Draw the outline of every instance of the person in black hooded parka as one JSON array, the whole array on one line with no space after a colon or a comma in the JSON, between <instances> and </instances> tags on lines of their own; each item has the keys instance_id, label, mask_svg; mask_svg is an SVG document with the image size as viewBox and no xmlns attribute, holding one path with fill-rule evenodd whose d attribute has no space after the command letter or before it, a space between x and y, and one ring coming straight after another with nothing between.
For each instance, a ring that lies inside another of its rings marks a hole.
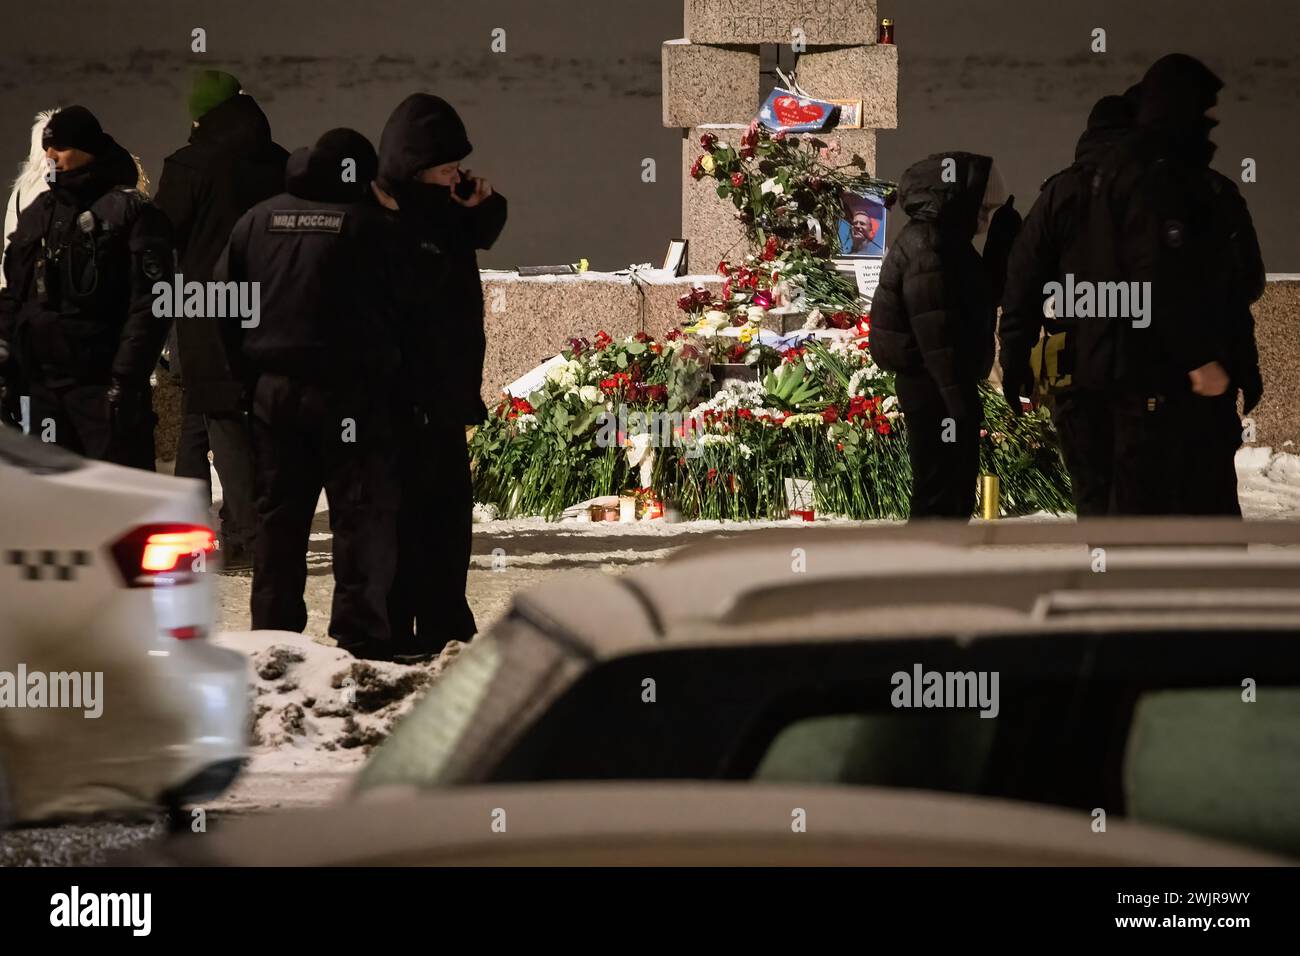
<instances>
[{"instance_id":1,"label":"person in black hooded parka","mask_svg":"<svg viewBox=\"0 0 1300 956\"><path fill-rule=\"evenodd\" d=\"M236 221L252 206L283 191L287 152L272 140L267 117L253 98L239 91L237 79L214 70L197 74L190 108L195 122L187 145L166 158L155 202L173 223L179 259L178 270L188 281L207 282ZM241 387L225 351L218 320L204 317L177 317L175 326L182 391L183 425L174 474L212 483L207 454L210 447L223 490L222 523L222 555L227 567L247 564L256 530L251 452ZM208 103L224 94L227 98L210 107Z\"/></svg>"},{"instance_id":2,"label":"person in black hooded parka","mask_svg":"<svg viewBox=\"0 0 1300 956\"><path fill-rule=\"evenodd\" d=\"M4 261L7 286L0 294L0 353L6 354L0 376L30 390L32 431L84 456L150 470L155 467L150 376L157 362L172 320L153 314L153 283L172 280L173 252L169 222L136 187L140 175L133 157L104 131L91 111L77 105L56 111L44 130L43 141L55 171L50 187L23 210Z\"/></svg>"},{"instance_id":3,"label":"person in black hooded parka","mask_svg":"<svg viewBox=\"0 0 1300 956\"><path fill-rule=\"evenodd\" d=\"M906 169L900 182L899 201L910 220L888 250L872 305L871 350L874 361L882 368L895 373L899 405L905 417L912 477L911 518L944 517L969 519L974 508L979 464L979 436L982 414L977 384L988 376L992 363L996 301L1003 275L994 263L1002 262L1019 225L1011 201L990 185L994 163L989 157L961 152L934 154ZM973 247L972 238L987 227L989 231L984 259Z\"/></svg>"},{"instance_id":4,"label":"person in black hooded parka","mask_svg":"<svg viewBox=\"0 0 1300 956\"><path fill-rule=\"evenodd\" d=\"M1104 157L1094 177L1080 263L1081 278L1095 282L1150 283L1146 318L1091 318L1076 323L1074 385L1105 392L1100 418L1111 448L1111 514L1175 514L1200 511L1194 449L1208 438L1241 432L1235 405L1236 387L1247 387L1244 363L1233 361L1240 348L1240 322L1234 321L1232 243L1208 167L1215 148L1208 136L1218 121L1209 116L1223 82L1203 64L1187 55L1173 54L1158 60L1143 77L1135 130ZM1235 368L1244 381L1232 383L1228 368Z\"/></svg>"},{"instance_id":5,"label":"person in black hooded parka","mask_svg":"<svg viewBox=\"0 0 1300 956\"><path fill-rule=\"evenodd\" d=\"M1073 373L1073 322L1065 317L1044 319L1045 284L1064 281L1065 274L1074 270L1071 259L1077 252L1075 244L1083 232L1093 176L1108 151L1132 132L1137 110L1137 89L1122 96L1105 96L1096 103L1076 147L1074 164L1047 179L1012 248L999 326L1000 358L1004 396L1015 414L1021 412L1020 397L1034 395L1029 355L1045 327L1049 334L1065 333L1065 344L1059 359L1059 374ZM1054 394L1052 413L1069 475L1077 514L1082 517L1104 515L1109 510L1111 485L1111 454L1104 419L1099 420L1098 411L1104 407L1104 394L1094 390L1066 386Z\"/></svg>"},{"instance_id":6,"label":"person in black hooded parka","mask_svg":"<svg viewBox=\"0 0 1300 956\"><path fill-rule=\"evenodd\" d=\"M492 246L507 221L507 201L486 182L459 168L472 149L463 122L450 104L438 97L417 92L398 105L383 129L379 151L378 201L395 211L413 249L442 259L443 271L427 270L442 281L425 281L408 325L409 335L403 346L404 379L412 407L401 444L402 496L398 569L389 611L396 646L404 646L413 658L437 654L448 640L467 640L477 629L465 592L472 539L472 492L465 428L482 422L487 412L480 394L485 343L482 290L476 252Z\"/></svg>"},{"instance_id":7,"label":"person in black hooded parka","mask_svg":"<svg viewBox=\"0 0 1300 956\"><path fill-rule=\"evenodd\" d=\"M398 493L392 425L393 381L398 369L402 245L389 219L368 198L377 163L372 144L356 131L336 128L288 159L286 192L255 206L237 222L214 272L217 281L259 282L260 307L255 326L226 321L221 327L232 334L227 354L242 357L240 372L253 396L252 423L259 529L256 539L251 606L253 628L301 631L308 620L303 595L310 528L322 486L327 496L333 540L334 595L328 634L356 656L383 659L390 656L387 602L394 571Z\"/></svg>"}]
</instances>

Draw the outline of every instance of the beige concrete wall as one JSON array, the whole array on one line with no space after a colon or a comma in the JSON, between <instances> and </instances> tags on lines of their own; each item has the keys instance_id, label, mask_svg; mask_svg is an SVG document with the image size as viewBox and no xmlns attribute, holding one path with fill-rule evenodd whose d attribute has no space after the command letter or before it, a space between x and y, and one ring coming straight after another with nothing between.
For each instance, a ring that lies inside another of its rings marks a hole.
<instances>
[{"instance_id":1,"label":"beige concrete wall","mask_svg":"<svg viewBox=\"0 0 1300 956\"><path fill-rule=\"evenodd\" d=\"M1270 281L1263 297L1255 304L1256 336L1265 391L1263 399L1252 415L1256 428L1256 444L1300 454L1300 276L1283 280Z\"/></svg>"}]
</instances>

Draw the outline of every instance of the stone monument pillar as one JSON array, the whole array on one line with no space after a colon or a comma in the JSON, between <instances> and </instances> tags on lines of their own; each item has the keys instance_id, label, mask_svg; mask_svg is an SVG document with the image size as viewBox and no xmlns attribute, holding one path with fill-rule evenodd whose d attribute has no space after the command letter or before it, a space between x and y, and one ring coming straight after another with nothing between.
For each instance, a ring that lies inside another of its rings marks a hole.
<instances>
[{"instance_id":1,"label":"stone monument pillar","mask_svg":"<svg viewBox=\"0 0 1300 956\"><path fill-rule=\"evenodd\" d=\"M796 80L808 95L826 100L862 100L862 127L809 134L830 143L838 141L846 157L860 154L873 176L876 168L875 130L897 128L898 53L894 44L878 45L877 0L685 0L685 38L665 41L662 51L663 125L682 128L682 237L688 240L688 268L694 273L712 273L721 259L745 253L745 236L731 205L718 197L712 179L692 180L688 170L699 152L699 137L708 130L734 146L759 109L760 44L788 45L797 53Z\"/></svg>"}]
</instances>

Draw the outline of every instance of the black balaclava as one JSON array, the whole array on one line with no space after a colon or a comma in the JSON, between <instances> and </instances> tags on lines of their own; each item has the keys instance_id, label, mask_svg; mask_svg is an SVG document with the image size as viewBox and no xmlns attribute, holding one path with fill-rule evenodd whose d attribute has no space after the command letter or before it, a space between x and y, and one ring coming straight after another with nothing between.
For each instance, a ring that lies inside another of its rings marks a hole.
<instances>
[{"instance_id":1,"label":"black balaclava","mask_svg":"<svg viewBox=\"0 0 1300 956\"><path fill-rule=\"evenodd\" d=\"M368 194L370 182L377 176L378 160L374 147L363 134L348 128L337 128L324 133L313 146L299 149L290 156L286 166L286 186L289 193L299 198L325 202L351 203L361 201ZM344 161L351 159L355 164L355 181L344 181Z\"/></svg>"},{"instance_id":2,"label":"black balaclava","mask_svg":"<svg viewBox=\"0 0 1300 956\"><path fill-rule=\"evenodd\" d=\"M1131 131L1136 121L1138 99L1127 92L1123 95L1109 95L1099 99L1090 112L1085 132L1081 135L1076 148L1076 160L1082 160L1095 151L1103 149L1121 139Z\"/></svg>"},{"instance_id":3,"label":"black balaclava","mask_svg":"<svg viewBox=\"0 0 1300 956\"><path fill-rule=\"evenodd\" d=\"M1140 100L1137 116L1137 126L1158 131L1190 163L1208 165L1216 147L1210 140L1210 133L1218 123L1203 114L1217 102L1217 93L1224 87L1221 79L1196 58L1183 54L1170 54L1155 62L1146 73L1140 85Z\"/></svg>"},{"instance_id":4,"label":"black balaclava","mask_svg":"<svg viewBox=\"0 0 1300 956\"><path fill-rule=\"evenodd\" d=\"M42 133L42 145L46 148L82 150L94 157L92 161L74 170L56 173L51 187L65 189L73 194L81 205L88 205L114 186L135 186L139 178L139 172L131 155L103 130L97 118L83 106L71 106L59 110L51 117Z\"/></svg>"},{"instance_id":5,"label":"black balaclava","mask_svg":"<svg viewBox=\"0 0 1300 956\"><path fill-rule=\"evenodd\" d=\"M450 187L419 182L416 178L423 169L465 159L472 150L463 122L453 107L442 98L429 94L418 93L410 95L395 109L385 125L380 139L378 181L382 188L395 198L403 215L415 217L435 229L453 226L463 215L464 209L452 199Z\"/></svg>"}]
</instances>

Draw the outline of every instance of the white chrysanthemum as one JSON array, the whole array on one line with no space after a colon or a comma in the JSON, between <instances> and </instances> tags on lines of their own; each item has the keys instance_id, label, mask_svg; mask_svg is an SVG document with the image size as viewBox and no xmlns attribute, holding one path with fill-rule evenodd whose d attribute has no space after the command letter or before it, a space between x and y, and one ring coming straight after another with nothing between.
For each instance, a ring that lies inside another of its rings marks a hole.
<instances>
[{"instance_id":1,"label":"white chrysanthemum","mask_svg":"<svg viewBox=\"0 0 1300 956\"><path fill-rule=\"evenodd\" d=\"M583 364L576 360L570 360L563 363L558 363L547 370L546 377L547 381L564 389L568 389L576 385L583 370Z\"/></svg>"}]
</instances>

